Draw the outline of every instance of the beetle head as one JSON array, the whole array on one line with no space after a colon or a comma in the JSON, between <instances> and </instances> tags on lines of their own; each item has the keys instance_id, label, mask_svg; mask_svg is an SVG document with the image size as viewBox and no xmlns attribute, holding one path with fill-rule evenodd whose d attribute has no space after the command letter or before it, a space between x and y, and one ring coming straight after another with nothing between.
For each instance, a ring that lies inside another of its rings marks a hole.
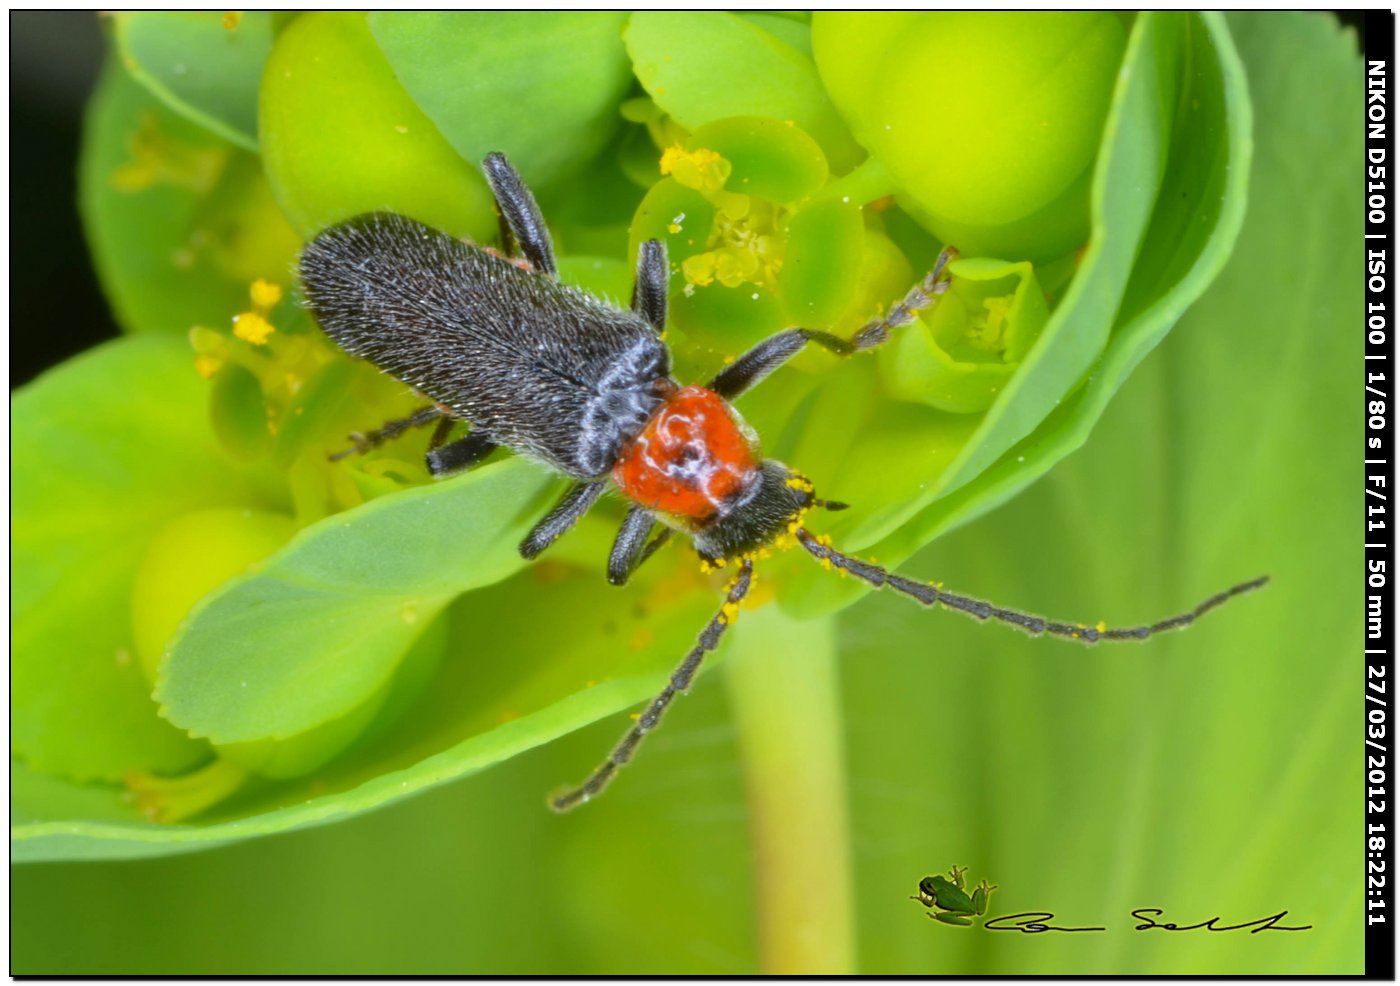
<instances>
[{"instance_id":1,"label":"beetle head","mask_svg":"<svg viewBox=\"0 0 1400 986\"><path fill-rule=\"evenodd\" d=\"M762 460L751 486L699 530L692 532L695 548L705 561L713 564L723 560L739 558L771 545L799 525L802 515L816 503L812 483L777 460Z\"/></svg>"}]
</instances>

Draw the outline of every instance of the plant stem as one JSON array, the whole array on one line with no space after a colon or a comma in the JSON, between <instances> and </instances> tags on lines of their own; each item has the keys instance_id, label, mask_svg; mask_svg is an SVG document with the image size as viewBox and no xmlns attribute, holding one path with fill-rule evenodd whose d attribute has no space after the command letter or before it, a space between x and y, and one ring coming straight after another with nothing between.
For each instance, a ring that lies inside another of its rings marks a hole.
<instances>
[{"instance_id":1,"label":"plant stem","mask_svg":"<svg viewBox=\"0 0 1400 986\"><path fill-rule=\"evenodd\" d=\"M841 715L836 676L835 618L796 621L772 605L744 614L734 630L725 675L744 764L753 848L760 969L763 974L850 974L855 968L854 914Z\"/></svg>"}]
</instances>

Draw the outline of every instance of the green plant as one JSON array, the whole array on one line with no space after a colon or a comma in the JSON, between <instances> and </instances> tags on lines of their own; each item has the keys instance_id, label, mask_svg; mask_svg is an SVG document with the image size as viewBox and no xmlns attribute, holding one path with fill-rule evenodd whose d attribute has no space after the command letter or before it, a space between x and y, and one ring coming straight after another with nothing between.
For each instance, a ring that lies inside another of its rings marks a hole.
<instances>
[{"instance_id":1,"label":"green plant","mask_svg":"<svg viewBox=\"0 0 1400 986\"><path fill-rule=\"evenodd\" d=\"M1243 219L1252 140L1244 73L1224 18L1197 14L1091 15L1059 35L965 15L818 15L813 22L762 14L513 15L247 14L230 28L214 15L118 14L114 39L131 68L111 65L89 116L81 192L95 259L128 337L56 370L15 397L14 857L24 861L159 855L342 819L509 759L649 697L715 604L715 590L675 551L621 596L601 579L612 517L589 519L540 565L524 571L512 547L557 489L538 468L514 459L428 486L413 441L334 466L324 461L345 435L413 406L401 388L334 353L287 294L298 241L334 219L387 205L458 234L489 240L495 220L475 163L487 150L504 149L538 188L570 281L624 299L637 241L664 234L675 262L673 342L682 374L694 379L770 330L797 321L847 329L901 294L946 237L973 246L958 270L960 304L908 329L882 356L838 366L816 353L741 405L775 455L802 467L829 496L858 505L826 527L839 544L894 564L1011 499L1085 441L1114 393L1224 266ZM759 841L773 851L759 907L770 923L804 857L846 858L841 823L784 857L785 803L843 810L840 764L793 780L791 734L829 744L841 721L831 690L837 614L860 590L785 556L762 569L779 600L742 619L727 663ZM926 66L945 31L985 31L983 65L1005 58L1003 43L1072 47L1055 87L971 89L978 46L958 48L970 65L951 77ZM768 968L839 968L851 962L849 900L828 910L837 931L819 946L769 933L762 944ZM920 613L873 628L859 647L906 656L951 621ZM761 660L791 639L805 640L815 685L781 704L762 701L794 671ZM1064 140L1006 160L1020 122L1062 112ZM200 575L211 582L157 659L141 640L165 635ZM1158 609L1255 570L1191 574ZM1200 406L1234 381L1201 347ZM1128 551L1095 547L1099 589L1130 569ZM977 527L1008 558L1040 536L1023 522L1016 534ZM1250 32L1259 66L1271 69L1288 39ZM270 554L251 569L219 544L247 545L252 530ZM179 823L149 821L125 794L131 772L147 803ZM159 548L173 526L203 564ZM917 126L923 143L888 142L884 126ZM1171 428L1157 408L1117 427ZM1139 660L1115 655L1093 665L1116 677ZM1235 292L1259 290L1258 261L1251 259ZM1191 474L1184 452L1162 489ZM542 812L544 789L513 792ZM923 160L939 162L938 180L921 185ZM1130 615L1149 603L1115 600Z\"/></svg>"}]
</instances>

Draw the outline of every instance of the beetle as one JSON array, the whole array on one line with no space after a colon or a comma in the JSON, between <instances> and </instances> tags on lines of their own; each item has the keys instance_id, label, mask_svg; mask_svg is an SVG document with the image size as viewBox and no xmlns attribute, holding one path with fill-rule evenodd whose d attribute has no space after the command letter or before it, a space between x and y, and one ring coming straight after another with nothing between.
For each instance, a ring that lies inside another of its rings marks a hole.
<instances>
[{"instance_id":1,"label":"beetle","mask_svg":"<svg viewBox=\"0 0 1400 986\"><path fill-rule=\"evenodd\" d=\"M434 478L470 467L499 447L535 459L574 482L519 546L523 557L535 558L575 524L610 486L631 502L608 558L607 578L619 586L675 532L688 536L706 568L738 563L720 608L674 673L608 757L584 782L550 799L555 810L565 811L599 794L657 724L677 694L688 689L706 653L715 649L751 586L755 556L769 545L792 539L820 563L928 606L940 605L984 621L992 618L1033 634L1048 633L1088 643L1139 639L1187 625L1228 599L1263 585L1267 577L1242 583L1175 617L1126 630L1051 621L915 581L841 552L803 523L812 508L843 509L847 505L817 498L808 478L781 462L761 457L758 439L731 403L812 343L842 357L873 349L936 302L948 285L947 265L957 254L945 248L930 272L885 314L846 338L810 328L789 328L757 344L702 386L683 386L672 377L670 353L664 342L669 268L664 242L651 239L640 246L630 310L616 307L559 281L551 238L534 198L503 154L491 153L482 164L501 219L501 250L473 245L394 212L367 213L328 227L304 247L297 270L307 306L325 333L348 354L367 360L434 402L411 416L353 436L354 452L364 452L408 429L438 422L426 460ZM467 436L444 443L456 418L471 424Z\"/></svg>"}]
</instances>

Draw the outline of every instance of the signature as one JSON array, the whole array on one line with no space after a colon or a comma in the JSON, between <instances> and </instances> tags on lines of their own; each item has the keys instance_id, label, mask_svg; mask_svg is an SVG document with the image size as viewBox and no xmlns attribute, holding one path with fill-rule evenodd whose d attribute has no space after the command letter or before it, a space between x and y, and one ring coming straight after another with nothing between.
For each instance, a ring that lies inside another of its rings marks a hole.
<instances>
[{"instance_id":1,"label":"signature","mask_svg":"<svg viewBox=\"0 0 1400 986\"><path fill-rule=\"evenodd\" d=\"M999 888L984 879L972 888L966 877L968 867L954 865L946 875L930 875L920 880L917 895L910 897L925 908L927 917L947 925L969 927L986 914L991 894ZM1141 907L1129 912L1139 923L1133 926L1136 931L1156 929L1168 932L1200 931L1227 932L1249 930L1250 935L1265 931L1303 931L1312 929L1312 925L1290 926L1281 923L1288 914L1286 909L1270 915L1234 924L1223 924L1219 915L1191 924L1157 920L1167 913L1161 908ZM984 930L1019 932L1024 934L1102 932L1109 930L1103 926L1074 926L1051 924L1057 915L1049 911L1028 911L985 919L982 923Z\"/></svg>"},{"instance_id":2,"label":"signature","mask_svg":"<svg viewBox=\"0 0 1400 986\"><path fill-rule=\"evenodd\" d=\"M1163 909L1143 907L1129 912L1140 922L1134 926L1134 930L1191 931L1226 932L1248 930L1253 935L1265 930L1281 931L1309 931L1313 926L1289 926L1279 923L1288 915L1286 910L1267 916L1235 924L1221 924L1222 918L1218 915L1197 923L1185 925L1173 922L1159 922L1153 915L1159 918L1165 914ZM1061 926L1048 923L1057 917L1052 911L1031 911L995 917L984 922L983 927L991 931L1010 931L1031 934L1051 932L1102 932L1109 929L1101 926Z\"/></svg>"}]
</instances>

